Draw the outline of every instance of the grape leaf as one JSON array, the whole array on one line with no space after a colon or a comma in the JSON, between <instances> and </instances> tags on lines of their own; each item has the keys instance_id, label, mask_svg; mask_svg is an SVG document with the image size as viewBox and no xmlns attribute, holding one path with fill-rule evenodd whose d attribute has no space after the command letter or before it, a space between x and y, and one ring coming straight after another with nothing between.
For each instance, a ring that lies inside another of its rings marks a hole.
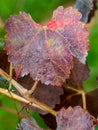
<instances>
[{"instance_id":1,"label":"grape leaf","mask_svg":"<svg viewBox=\"0 0 98 130\"><path fill-rule=\"evenodd\" d=\"M39 84L38 88L36 89L33 95L33 96L41 102L42 102L47 105L51 107L51 108L55 108L55 105L60 103L60 96L63 95L63 88L61 87L54 87L50 85ZM42 111L38 111L42 114L46 114L48 112ZM36 108L33 109L38 110Z\"/></svg>"},{"instance_id":2,"label":"grape leaf","mask_svg":"<svg viewBox=\"0 0 98 130\"><path fill-rule=\"evenodd\" d=\"M70 77L67 81L65 85L66 86L74 87L74 88L78 89L82 89L83 83L89 76L89 69L87 65L88 64L83 64L75 58L73 59L74 65L74 66L72 70L71 71Z\"/></svg>"},{"instance_id":3,"label":"grape leaf","mask_svg":"<svg viewBox=\"0 0 98 130\"><path fill-rule=\"evenodd\" d=\"M29 73L34 80L41 80L42 83L60 86L69 78L70 72L70 71L73 67L73 57L76 57L80 62L85 63L85 58L87 55L87 51L89 50L88 39L88 37L87 39L89 33L84 23L83 24L80 20L82 16L77 10L71 7L65 9L61 6L54 11L52 20L45 26L41 25L38 24L33 21L29 14L22 12L21 11L19 15L14 15L9 18L5 26L7 33L5 37L6 38L5 43L5 50L7 50L7 54L9 55L9 61L12 62L14 68L15 68L16 73L17 77L20 73L23 76Z\"/></svg>"},{"instance_id":4,"label":"grape leaf","mask_svg":"<svg viewBox=\"0 0 98 130\"><path fill-rule=\"evenodd\" d=\"M86 93L87 107L87 108L97 119L98 115L98 88L97 88L94 90Z\"/></svg>"},{"instance_id":5,"label":"grape leaf","mask_svg":"<svg viewBox=\"0 0 98 130\"><path fill-rule=\"evenodd\" d=\"M8 73L9 73L9 66L10 66L8 62L8 56L7 56L5 51L3 50L1 51L0 52L0 68L1 68Z\"/></svg>"},{"instance_id":6,"label":"grape leaf","mask_svg":"<svg viewBox=\"0 0 98 130\"><path fill-rule=\"evenodd\" d=\"M16 129L19 130L43 130L43 128L40 128L36 122L33 118L25 118L21 119L21 122L17 125ZM44 129L47 130L52 130L50 129Z\"/></svg>"},{"instance_id":7,"label":"grape leaf","mask_svg":"<svg viewBox=\"0 0 98 130\"><path fill-rule=\"evenodd\" d=\"M57 125L57 129L55 130L94 130L94 120L95 120L93 116L90 115L87 111L83 110L80 106L77 106L73 108L72 107L68 107L66 110L63 108L59 111L58 112L57 117L56 115Z\"/></svg>"}]
</instances>

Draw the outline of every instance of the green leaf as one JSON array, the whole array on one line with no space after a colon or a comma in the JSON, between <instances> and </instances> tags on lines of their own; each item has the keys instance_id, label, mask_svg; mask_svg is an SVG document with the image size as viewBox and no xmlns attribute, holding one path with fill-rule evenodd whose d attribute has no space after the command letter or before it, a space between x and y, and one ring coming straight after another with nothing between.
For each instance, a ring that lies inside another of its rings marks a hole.
<instances>
[{"instance_id":1,"label":"green leaf","mask_svg":"<svg viewBox=\"0 0 98 130\"><path fill-rule=\"evenodd\" d=\"M32 115L32 116L40 127L44 129L48 129L47 125L45 123L38 113L37 112L33 112Z\"/></svg>"},{"instance_id":2,"label":"green leaf","mask_svg":"<svg viewBox=\"0 0 98 130\"><path fill-rule=\"evenodd\" d=\"M4 44L1 42L0 43L0 52L3 48Z\"/></svg>"},{"instance_id":3,"label":"green leaf","mask_svg":"<svg viewBox=\"0 0 98 130\"><path fill-rule=\"evenodd\" d=\"M6 33L3 27L0 27L0 43L3 43L4 39L4 37Z\"/></svg>"},{"instance_id":4,"label":"green leaf","mask_svg":"<svg viewBox=\"0 0 98 130\"><path fill-rule=\"evenodd\" d=\"M96 125L95 130L98 130L98 125Z\"/></svg>"},{"instance_id":5,"label":"green leaf","mask_svg":"<svg viewBox=\"0 0 98 130\"><path fill-rule=\"evenodd\" d=\"M92 26L89 27L90 33L89 39L90 45L90 50L88 54L87 60L90 71L90 75L88 79L88 81L87 79L84 83L84 89L87 93L89 90L89 92L97 88L98 88L98 82L96 82L96 79L98 75L98 70L97 72L98 68L98 28L97 15L96 15L93 20L92 23L93 23Z\"/></svg>"},{"instance_id":6,"label":"green leaf","mask_svg":"<svg viewBox=\"0 0 98 130\"><path fill-rule=\"evenodd\" d=\"M1 102L0 106L1 104L0 109L0 129L5 130L17 130L15 128L18 122L18 117L12 113L3 108L2 106L5 106L5 109L7 106L10 110L11 107L11 109L15 109L15 103L14 105L13 100L10 99L2 94L0 94L0 104ZM20 106L18 102L16 100L15 102L17 106L17 109L20 110Z\"/></svg>"}]
</instances>

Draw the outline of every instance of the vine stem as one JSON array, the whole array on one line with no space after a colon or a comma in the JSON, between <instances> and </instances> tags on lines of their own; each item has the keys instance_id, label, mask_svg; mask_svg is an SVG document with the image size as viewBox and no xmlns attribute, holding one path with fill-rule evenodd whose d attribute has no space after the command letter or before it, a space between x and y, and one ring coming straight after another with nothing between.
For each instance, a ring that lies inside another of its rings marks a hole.
<instances>
[{"instance_id":1,"label":"vine stem","mask_svg":"<svg viewBox=\"0 0 98 130\"><path fill-rule=\"evenodd\" d=\"M86 96L84 91L82 90L78 90L74 88L68 86L67 89L69 89L78 93L76 94L80 94L82 97L82 99L83 109L87 110L86 109Z\"/></svg>"},{"instance_id":2,"label":"vine stem","mask_svg":"<svg viewBox=\"0 0 98 130\"><path fill-rule=\"evenodd\" d=\"M0 70L0 75L1 75L9 82L14 85L21 95L26 94L27 90L28 89L23 88L22 86L9 76L6 72L1 69Z\"/></svg>"},{"instance_id":3,"label":"vine stem","mask_svg":"<svg viewBox=\"0 0 98 130\"><path fill-rule=\"evenodd\" d=\"M26 103L28 100L28 103L32 104L32 103L37 105L38 107L39 105L39 108L43 109L43 110L48 112L55 116L56 116L57 112L52 109L46 105L42 103L33 97L30 96L28 91L30 91L26 89L13 79L11 78L10 77L6 72L1 69L0 70L0 75L1 75L12 84L15 86L15 87L24 98L20 100L23 100L24 99ZM2 93L10 97L11 97L11 94L12 94L12 98L16 98L14 99L19 100L19 96L17 95L16 97L16 93L14 96L14 93L10 92L12 93L10 94L9 95L7 91L7 94L5 90L4 92L2 91L0 91ZM1 87L0 89L1 90Z\"/></svg>"},{"instance_id":4,"label":"vine stem","mask_svg":"<svg viewBox=\"0 0 98 130\"><path fill-rule=\"evenodd\" d=\"M20 96L19 97L16 93L15 95L13 92L8 93L10 92L6 89L0 88L0 93L1 93L9 97L10 98L12 98L18 101L22 102L26 104L30 104L29 105L34 107L39 108L42 110L44 109L41 108L37 105L33 103L32 103L29 101Z\"/></svg>"}]
</instances>

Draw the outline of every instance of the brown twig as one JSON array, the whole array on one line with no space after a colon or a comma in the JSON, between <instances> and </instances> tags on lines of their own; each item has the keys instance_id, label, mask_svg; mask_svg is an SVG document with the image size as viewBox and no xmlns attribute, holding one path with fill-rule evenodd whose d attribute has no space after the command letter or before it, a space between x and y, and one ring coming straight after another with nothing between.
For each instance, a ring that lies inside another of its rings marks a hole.
<instances>
[{"instance_id":1,"label":"brown twig","mask_svg":"<svg viewBox=\"0 0 98 130\"><path fill-rule=\"evenodd\" d=\"M43 109L43 110L48 112L55 116L56 116L56 111L55 111L46 105L42 103L33 97L30 97L29 93L27 89L23 88L23 86L22 86L13 79L11 78L10 77L6 72L1 69L0 70L0 75L1 75L15 86L15 87L23 97L24 97L25 102L31 103L32 105L32 103L37 105L37 108L39 105L39 108ZM0 91L2 93L10 97L11 97L11 94L13 95L16 100L19 100L16 98L20 98L18 97L12 93L10 94L6 93L3 93L3 91ZM23 99L24 98L21 99L22 101Z\"/></svg>"},{"instance_id":2,"label":"brown twig","mask_svg":"<svg viewBox=\"0 0 98 130\"><path fill-rule=\"evenodd\" d=\"M1 93L9 97L10 98L12 98L19 101L34 107L39 108L42 110L44 109L41 108L37 105L33 103L32 103L29 101L20 96L17 95L12 92L8 93L10 92L6 89L0 88L0 93Z\"/></svg>"},{"instance_id":3,"label":"brown twig","mask_svg":"<svg viewBox=\"0 0 98 130\"><path fill-rule=\"evenodd\" d=\"M0 70L0 75L1 75L8 81L12 84L14 85L21 95L26 94L27 90L28 89L23 88L23 86L22 86L9 76L6 72L1 69Z\"/></svg>"}]
</instances>

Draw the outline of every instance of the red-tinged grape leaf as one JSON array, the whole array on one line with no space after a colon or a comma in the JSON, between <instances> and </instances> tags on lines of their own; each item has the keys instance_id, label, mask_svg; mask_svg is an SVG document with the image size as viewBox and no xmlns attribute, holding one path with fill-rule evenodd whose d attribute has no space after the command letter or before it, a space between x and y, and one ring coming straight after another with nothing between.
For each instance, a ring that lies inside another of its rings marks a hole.
<instances>
[{"instance_id":1,"label":"red-tinged grape leaf","mask_svg":"<svg viewBox=\"0 0 98 130\"><path fill-rule=\"evenodd\" d=\"M63 93L63 88L61 87L54 87L51 85L47 85L39 83L38 84L38 85L32 96L39 100L41 102L42 102L52 108L55 108L55 105L60 103L60 96L63 95L64 91ZM29 77L31 76L24 76L23 78L19 78L18 81L24 88L29 89L33 86L34 82L32 78ZM34 108L32 106L31 110L32 109L35 111L39 112L41 114L46 114L47 112L39 110L40 109Z\"/></svg>"},{"instance_id":2,"label":"red-tinged grape leaf","mask_svg":"<svg viewBox=\"0 0 98 130\"><path fill-rule=\"evenodd\" d=\"M53 18L53 20L48 23L48 27L50 24L50 28L54 28L56 32L59 32L64 38L68 40L68 42L66 44L68 48L71 52L71 53L74 57L79 58L77 59L83 63L85 63L85 58L87 55L87 50L89 50L89 45L87 44L88 40L87 35L88 37L88 33L89 34L87 29L84 23L80 22L80 20L82 16L80 12L79 12L75 9L71 7L64 9L63 7L59 7L58 9L54 11ZM55 22L56 20L56 25L57 25L56 27L52 25L51 27L51 23L54 22Z\"/></svg>"},{"instance_id":3,"label":"red-tinged grape leaf","mask_svg":"<svg viewBox=\"0 0 98 130\"><path fill-rule=\"evenodd\" d=\"M93 116L88 113L88 111L84 110L79 106L77 106L73 108L72 107L68 107L67 109L62 108L60 111L59 110L56 117L57 125L57 129L55 130L94 130L94 120L95 120Z\"/></svg>"},{"instance_id":4,"label":"red-tinged grape leaf","mask_svg":"<svg viewBox=\"0 0 98 130\"><path fill-rule=\"evenodd\" d=\"M16 130L43 130L43 128L40 128L36 122L33 118L25 118L21 119L20 123L17 125ZM44 129L47 130L52 130L50 129Z\"/></svg>"},{"instance_id":5,"label":"red-tinged grape leaf","mask_svg":"<svg viewBox=\"0 0 98 130\"><path fill-rule=\"evenodd\" d=\"M71 7L65 9L61 6L54 11L52 20L45 26L40 25L34 22L29 14L22 12L21 11L19 15L14 15L9 18L6 23L5 28L7 32L6 36L5 37L5 47L4 47L7 52L9 56L9 61L12 62L14 68L15 68L16 73L17 77L20 73L23 76L29 74L30 72L30 76L34 79L32 80L41 80L41 82L46 84L46 85L50 84L53 85L60 86L69 78L70 72L70 71L73 67L73 57L76 57L80 62L85 63L85 59L87 55L87 51L89 50L88 39L88 37L87 39L89 33L84 23L83 24L80 20L82 16L77 10Z\"/></svg>"},{"instance_id":6,"label":"red-tinged grape leaf","mask_svg":"<svg viewBox=\"0 0 98 130\"><path fill-rule=\"evenodd\" d=\"M79 61L75 58L73 60L74 66L72 70L71 71L70 77L67 81L65 85L66 86L74 87L74 88L78 89L82 89L83 83L89 76L89 69L87 65L88 64L84 64Z\"/></svg>"}]
</instances>

